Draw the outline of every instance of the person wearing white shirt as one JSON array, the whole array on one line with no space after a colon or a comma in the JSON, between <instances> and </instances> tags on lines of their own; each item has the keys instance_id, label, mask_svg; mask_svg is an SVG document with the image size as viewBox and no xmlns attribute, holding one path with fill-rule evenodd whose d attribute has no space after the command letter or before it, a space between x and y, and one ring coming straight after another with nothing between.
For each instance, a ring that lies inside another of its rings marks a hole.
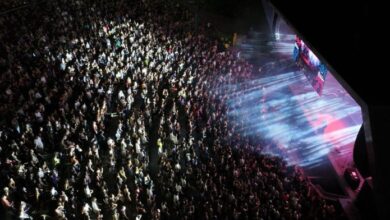
<instances>
[{"instance_id":1,"label":"person wearing white shirt","mask_svg":"<svg viewBox=\"0 0 390 220\"><path fill-rule=\"evenodd\" d=\"M56 209L55 208L55 212L57 219L58 219L62 220L67 219L64 212L64 208L63 204L59 203Z\"/></svg>"},{"instance_id":2,"label":"person wearing white shirt","mask_svg":"<svg viewBox=\"0 0 390 220\"><path fill-rule=\"evenodd\" d=\"M94 215L99 216L101 211L102 210L98 207L97 200L95 197L92 199L92 211L96 214Z\"/></svg>"},{"instance_id":3,"label":"person wearing white shirt","mask_svg":"<svg viewBox=\"0 0 390 220\"><path fill-rule=\"evenodd\" d=\"M140 143L141 145L140 140L141 139L137 139L135 146L136 152L138 154L140 154L141 148Z\"/></svg>"},{"instance_id":4,"label":"person wearing white shirt","mask_svg":"<svg viewBox=\"0 0 390 220\"><path fill-rule=\"evenodd\" d=\"M40 136L37 136L34 140L34 144L36 148L37 149L42 150L44 149L44 145Z\"/></svg>"},{"instance_id":5,"label":"person wearing white shirt","mask_svg":"<svg viewBox=\"0 0 390 220\"><path fill-rule=\"evenodd\" d=\"M176 163L175 167L176 171L180 171L181 169L181 167L179 163Z\"/></svg>"},{"instance_id":6,"label":"person wearing white shirt","mask_svg":"<svg viewBox=\"0 0 390 220\"><path fill-rule=\"evenodd\" d=\"M28 208L26 207L26 203L23 201L21 201L20 204L19 215L19 219L31 219L31 217L27 214Z\"/></svg>"},{"instance_id":7,"label":"person wearing white shirt","mask_svg":"<svg viewBox=\"0 0 390 220\"><path fill-rule=\"evenodd\" d=\"M179 196L180 195L176 194L173 196L173 200L174 204L178 204L179 202Z\"/></svg>"},{"instance_id":8,"label":"person wearing white shirt","mask_svg":"<svg viewBox=\"0 0 390 220\"><path fill-rule=\"evenodd\" d=\"M182 188L180 184L176 184L176 186L175 187L177 192L180 193L182 192Z\"/></svg>"},{"instance_id":9,"label":"person wearing white shirt","mask_svg":"<svg viewBox=\"0 0 390 220\"><path fill-rule=\"evenodd\" d=\"M87 203L85 203L82 209L82 213L81 214L85 216L87 220L88 218L88 220L90 219L90 215L89 213L91 209L90 205Z\"/></svg>"},{"instance_id":10,"label":"person wearing white shirt","mask_svg":"<svg viewBox=\"0 0 390 220\"><path fill-rule=\"evenodd\" d=\"M127 215L126 208L126 206L122 206L121 209L121 213L122 219L129 219Z\"/></svg>"},{"instance_id":11,"label":"person wearing white shirt","mask_svg":"<svg viewBox=\"0 0 390 220\"><path fill-rule=\"evenodd\" d=\"M143 215L137 215L136 218L136 220L141 220L142 216Z\"/></svg>"},{"instance_id":12,"label":"person wearing white shirt","mask_svg":"<svg viewBox=\"0 0 390 220\"><path fill-rule=\"evenodd\" d=\"M89 186L90 185L86 185L85 189L84 187L84 192L87 198L91 198L93 192L94 191L90 189Z\"/></svg>"},{"instance_id":13,"label":"person wearing white shirt","mask_svg":"<svg viewBox=\"0 0 390 220\"><path fill-rule=\"evenodd\" d=\"M51 194L52 200L55 200L55 198L58 194L57 189L56 191L55 187L52 187L50 192Z\"/></svg>"}]
</instances>

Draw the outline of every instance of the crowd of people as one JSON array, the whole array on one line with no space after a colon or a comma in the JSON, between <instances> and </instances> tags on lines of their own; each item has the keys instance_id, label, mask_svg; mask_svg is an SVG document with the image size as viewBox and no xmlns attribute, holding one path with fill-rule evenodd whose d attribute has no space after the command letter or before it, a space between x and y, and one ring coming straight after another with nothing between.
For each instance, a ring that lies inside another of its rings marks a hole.
<instances>
[{"instance_id":1,"label":"crowd of people","mask_svg":"<svg viewBox=\"0 0 390 220\"><path fill-rule=\"evenodd\" d=\"M32 4L37 2L37 0L5 0L0 2L0 13L1 13L5 12L9 10L13 10L19 7L23 7L29 5L27 4Z\"/></svg>"},{"instance_id":2,"label":"crowd of people","mask_svg":"<svg viewBox=\"0 0 390 220\"><path fill-rule=\"evenodd\" d=\"M38 7L22 9L0 17L0 127L0 171L1 219L223 219L327 219L337 216L334 207L314 193L302 174L294 169L290 170L281 158L261 154L263 144L240 135L240 128L246 125L230 122L227 115L228 101L223 85L249 80L253 66L238 57L234 50L224 50L219 41L210 35L214 30L203 23L194 32L194 18L186 8L173 0L119 0L111 1L75 0L55 0L41 3Z\"/></svg>"}]
</instances>

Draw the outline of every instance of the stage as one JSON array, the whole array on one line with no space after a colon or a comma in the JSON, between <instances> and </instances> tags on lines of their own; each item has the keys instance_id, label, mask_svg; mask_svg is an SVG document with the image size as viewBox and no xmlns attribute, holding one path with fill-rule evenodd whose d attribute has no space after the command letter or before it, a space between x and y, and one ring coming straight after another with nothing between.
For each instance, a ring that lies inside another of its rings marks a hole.
<instances>
[{"instance_id":1,"label":"stage","mask_svg":"<svg viewBox=\"0 0 390 220\"><path fill-rule=\"evenodd\" d=\"M358 174L362 181L355 191L345 182L344 169L354 167L353 158L353 149L356 137L362 124L362 117L361 108L335 78L331 72L327 74L321 96L316 92L304 73L293 58L295 35L281 35L279 40L269 40L266 35L258 33L255 39L240 39L238 47L244 50L242 56L252 61L256 69L252 74L252 78L238 84L230 84L217 88L218 94L228 98L228 114L230 123L241 125L239 132L244 136L260 142L262 146L261 153L282 156L290 166L299 165L305 174L326 198L336 201L346 210L346 214L351 218L357 217L353 202L362 185L364 179ZM246 52L247 48L252 48Z\"/></svg>"},{"instance_id":2,"label":"stage","mask_svg":"<svg viewBox=\"0 0 390 220\"><path fill-rule=\"evenodd\" d=\"M220 94L227 94L228 100L228 114L231 123L241 122L243 125L239 131L245 136L261 139L263 144L263 149L261 153L276 155L283 157L290 165L300 165L307 176L312 181L313 185L319 186L324 193L332 196L336 199L341 199L349 206L348 210L354 210L353 205L344 201L353 201L361 186L356 190L352 190L345 181L343 175L346 168L354 166L352 156L355 139L362 124L361 108L331 74L328 74L321 96L315 91L306 77L294 64L292 60L283 59L272 63L267 70L259 73L252 79L237 85L225 85L221 88L217 88Z\"/></svg>"}]
</instances>

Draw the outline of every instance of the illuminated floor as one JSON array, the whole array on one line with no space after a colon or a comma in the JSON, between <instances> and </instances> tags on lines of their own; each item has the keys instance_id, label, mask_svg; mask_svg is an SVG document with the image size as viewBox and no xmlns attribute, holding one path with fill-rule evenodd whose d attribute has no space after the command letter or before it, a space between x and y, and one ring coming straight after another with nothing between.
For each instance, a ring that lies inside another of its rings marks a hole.
<instances>
[{"instance_id":1,"label":"illuminated floor","mask_svg":"<svg viewBox=\"0 0 390 220\"><path fill-rule=\"evenodd\" d=\"M345 158L352 158L352 147L362 122L360 107L339 84L330 73L326 80L323 95L319 96L313 89L302 72L296 68L289 55L292 51L291 36L284 37L285 40L274 42L268 40L267 45L274 47L270 52L273 56L267 55L265 63L261 58L261 53L257 57L262 69L252 80L235 85L225 85L224 88L218 88L229 97L229 115L231 123L243 121L243 126L240 131L245 136L264 138L268 144L264 148L264 152L279 155L285 158L289 164L298 164L308 169L326 163L328 153L333 149L337 149L350 156Z\"/></svg>"}]
</instances>

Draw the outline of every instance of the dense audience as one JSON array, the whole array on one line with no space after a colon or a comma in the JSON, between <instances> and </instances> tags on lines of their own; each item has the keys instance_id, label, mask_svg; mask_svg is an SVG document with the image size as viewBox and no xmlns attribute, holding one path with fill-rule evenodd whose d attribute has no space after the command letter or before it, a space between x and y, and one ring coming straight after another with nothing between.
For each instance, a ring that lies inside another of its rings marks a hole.
<instances>
[{"instance_id":1,"label":"dense audience","mask_svg":"<svg viewBox=\"0 0 390 220\"><path fill-rule=\"evenodd\" d=\"M9 10L11 10L15 9L19 7L27 6L28 4L35 3L39 2L39 0L4 0L0 1L0 14Z\"/></svg>"},{"instance_id":2,"label":"dense audience","mask_svg":"<svg viewBox=\"0 0 390 220\"><path fill-rule=\"evenodd\" d=\"M56 0L42 3L39 7L22 9L0 17L0 113L1 118L0 141L0 167L1 219L223 219L326 219L335 217L334 208L314 193L301 173L289 168L281 158L261 154L263 144L240 135L239 131L243 124L230 122L227 117L228 108L225 83L238 83L251 78L252 66L239 58L234 50L222 50L219 41L210 35L213 31L209 25L202 25L194 31L194 17L176 1L145 0L141 1L120 1Z\"/></svg>"}]
</instances>

